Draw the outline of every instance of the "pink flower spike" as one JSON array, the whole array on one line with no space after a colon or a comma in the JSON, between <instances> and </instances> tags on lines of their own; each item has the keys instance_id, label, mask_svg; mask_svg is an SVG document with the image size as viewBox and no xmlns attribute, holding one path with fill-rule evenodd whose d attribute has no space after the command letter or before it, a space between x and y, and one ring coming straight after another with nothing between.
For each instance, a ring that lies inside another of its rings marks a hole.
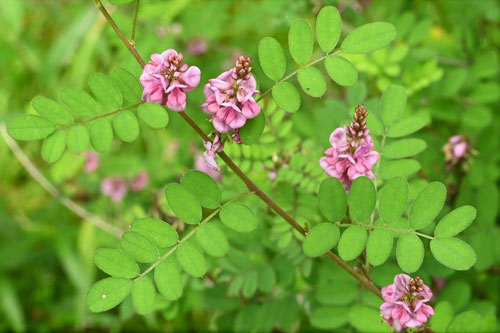
<instances>
[{"instance_id":1,"label":"pink flower spike","mask_svg":"<svg viewBox=\"0 0 500 333\"><path fill-rule=\"evenodd\" d=\"M98 168L100 163L99 156L98 154L94 152L88 151L86 154L86 159L84 168L85 172L90 173L95 172Z\"/></svg>"},{"instance_id":2,"label":"pink flower spike","mask_svg":"<svg viewBox=\"0 0 500 333\"><path fill-rule=\"evenodd\" d=\"M117 203L122 201L124 197L128 191L127 183L124 178L114 177L109 177L104 179L101 183L101 190L102 194L109 196L113 202Z\"/></svg>"},{"instance_id":3,"label":"pink flower spike","mask_svg":"<svg viewBox=\"0 0 500 333\"><path fill-rule=\"evenodd\" d=\"M132 181L131 183L131 187L132 191L136 192L140 192L141 191L146 187L149 182L149 175L147 171L141 171Z\"/></svg>"}]
</instances>

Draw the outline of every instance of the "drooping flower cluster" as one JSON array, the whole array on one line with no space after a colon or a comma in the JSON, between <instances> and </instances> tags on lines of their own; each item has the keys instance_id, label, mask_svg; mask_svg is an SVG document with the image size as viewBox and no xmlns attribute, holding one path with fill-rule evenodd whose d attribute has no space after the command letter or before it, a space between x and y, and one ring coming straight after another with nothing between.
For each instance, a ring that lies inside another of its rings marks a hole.
<instances>
[{"instance_id":1,"label":"drooping flower cluster","mask_svg":"<svg viewBox=\"0 0 500 333\"><path fill-rule=\"evenodd\" d=\"M232 131L238 132L238 129L245 125L248 119L254 118L260 113L261 109L259 105L255 102L254 96L260 92L256 88L256 81L254 77L251 73L252 68L250 64L251 59L240 55L237 61L235 67L223 73L216 78L209 80L209 83L205 85L204 92L206 99L205 103L201 105L202 110L206 113L212 116L212 122L216 130L221 133Z\"/></svg>"},{"instance_id":2,"label":"drooping flower cluster","mask_svg":"<svg viewBox=\"0 0 500 333\"><path fill-rule=\"evenodd\" d=\"M139 192L143 190L147 185L149 181L149 174L145 171L140 171L133 179L129 180L125 178L116 176L108 177L102 180L101 185L101 193L105 195L110 197L112 201L116 203L121 202L130 189L134 192Z\"/></svg>"},{"instance_id":3,"label":"drooping flower cluster","mask_svg":"<svg viewBox=\"0 0 500 333\"><path fill-rule=\"evenodd\" d=\"M195 66L189 66L186 64L182 64L183 56L182 54L173 49L169 49L160 54L152 54L150 63L146 65L140 78L140 81L144 88L142 100L168 106L171 110L180 112L184 110L186 106L186 93L192 90L198 86L200 79L201 72L199 68Z\"/></svg>"},{"instance_id":4,"label":"drooping flower cluster","mask_svg":"<svg viewBox=\"0 0 500 333\"><path fill-rule=\"evenodd\" d=\"M224 143L222 143L219 135L216 135L216 136L212 142L210 141L206 141L205 140L204 145L207 150L203 153L203 157L205 161L206 164L211 168L216 171L217 171L221 170L216 160L216 153L222 151L224 147Z\"/></svg>"},{"instance_id":5,"label":"drooping flower cluster","mask_svg":"<svg viewBox=\"0 0 500 333\"><path fill-rule=\"evenodd\" d=\"M346 190L350 189L353 180L361 176L366 176L372 179L374 178L372 168L379 158L378 152L373 151L374 143L369 134L369 130L366 126L366 119L368 112L363 104L355 108L354 120L343 128L338 128L334 130L330 137L330 143L333 146L325 151L326 156L321 158L319 162L321 167L331 176L339 179L343 184Z\"/></svg>"},{"instance_id":6,"label":"drooping flower cluster","mask_svg":"<svg viewBox=\"0 0 500 333\"><path fill-rule=\"evenodd\" d=\"M399 332L404 328L413 327L419 327L429 319L434 313L433 308L425 303L432 299L433 294L429 287L424 284L422 280L418 277L414 279L405 274L400 274L395 276L393 284L389 285L382 289L382 295L385 302L380 307L381 314L384 319Z\"/></svg>"}]
</instances>

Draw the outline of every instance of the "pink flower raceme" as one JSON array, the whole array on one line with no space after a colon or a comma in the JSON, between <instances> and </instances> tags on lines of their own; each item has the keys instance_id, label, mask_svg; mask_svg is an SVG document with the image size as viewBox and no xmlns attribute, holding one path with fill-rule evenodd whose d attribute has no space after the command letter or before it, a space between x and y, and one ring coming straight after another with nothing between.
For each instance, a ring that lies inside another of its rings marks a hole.
<instances>
[{"instance_id":1,"label":"pink flower raceme","mask_svg":"<svg viewBox=\"0 0 500 333\"><path fill-rule=\"evenodd\" d=\"M429 301L434 296L429 287L424 284L422 280L418 277L414 279L405 274L400 274L395 276L394 283L382 289L382 295L385 302L380 307L382 317L399 332L404 328L413 327L419 327L429 319L434 313L433 308L425 303Z\"/></svg>"},{"instance_id":2,"label":"pink flower raceme","mask_svg":"<svg viewBox=\"0 0 500 333\"><path fill-rule=\"evenodd\" d=\"M354 121L348 126L334 130L330 137L331 147L324 152L328 155L320 159L319 164L330 176L338 178L343 184L346 190L349 190L353 180L361 176L366 176L372 179L374 178L372 168L379 158L379 154L373 150L374 144L369 134L365 119L368 114L363 105L357 107L354 117Z\"/></svg>"},{"instance_id":3,"label":"pink flower raceme","mask_svg":"<svg viewBox=\"0 0 500 333\"><path fill-rule=\"evenodd\" d=\"M215 136L213 142L207 141L204 142L204 145L207 150L203 153L203 156L205 160L205 163L211 168L216 171L217 171L221 170L216 160L216 153L222 151L225 145L221 142L219 134Z\"/></svg>"},{"instance_id":4,"label":"pink flower raceme","mask_svg":"<svg viewBox=\"0 0 500 333\"><path fill-rule=\"evenodd\" d=\"M109 196L113 202L118 203L116 202L121 202L128 191L127 181L125 179L118 177L109 177L104 179L101 183L101 192L105 195Z\"/></svg>"},{"instance_id":5,"label":"pink flower raceme","mask_svg":"<svg viewBox=\"0 0 500 333\"><path fill-rule=\"evenodd\" d=\"M91 173L97 170L99 166L100 163L99 156L97 153L91 151L87 151L85 154L86 157L84 169L86 173Z\"/></svg>"},{"instance_id":6,"label":"pink flower raceme","mask_svg":"<svg viewBox=\"0 0 500 333\"><path fill-rule=\"evenodd\" d=\"M448 169L456 165L460 162L467 162L467 161L471 155L475 154L475 152L471 145L468 141L466 137L462 135L455 135L450 137L447 143L443 147L442 149L445 154L445 159L448 165Z\"/></svg>"},{"instance_id":7,"label":"pink flower raceme","mask_svg":"<svg viewBox=\"0 0 500 333\"><path fill-rule=\"evenodd\" d=\"M199 68L195 66L188 67L188 64L182 64L183 56L173 49L169 49L160 54L152 54L150 63L145 66L140 81L144 88L142 100L168 106L167 107L174 111L183 111L186 106L186 93L192 90L198 86L200 79L201 72Z\"/></svg>"},{"instance_id":8,"label":"pink flower raceme","mask_svg":"<svg viewBox=\"0 0 500 333\"><path fill-rule=\"evenodd\" d=\"M209 83L205 85L204 90L206 101L200 106L204 112L212 116L212 122L216 130L221 133L235 131L244 126L247 120L255 117L260 113L261 109L259 105L255 102L254 96L260 92L256 88L256 81L254 77L251 73L250 60L252 59L240 56L237 61L235 67L223 73L216 78L209 80Z\"/></svg>"},{"instance_id":9,"label":"pink flower raceme","mask_svg":"<svg viewBox=\"0 0 500 333\"><path fill-rule=\"evenodd\" d=\"M142 171L138 173L138 174L131 182L131 187L132 191L137 192L139 192L143 190L147 185L149 181L149 175L147 171Z\"/></svg>"}]
</instances>

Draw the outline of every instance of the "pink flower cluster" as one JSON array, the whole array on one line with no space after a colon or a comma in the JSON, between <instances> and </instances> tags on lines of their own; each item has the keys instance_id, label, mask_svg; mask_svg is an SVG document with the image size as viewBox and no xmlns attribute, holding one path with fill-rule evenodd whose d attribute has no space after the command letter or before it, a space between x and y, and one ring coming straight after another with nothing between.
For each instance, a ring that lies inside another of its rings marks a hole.
<instances>
[{"instance_id":1,"label":"pink flower cluster","mask_svg":"<svg viewBox=\"0 0 500 333\"><path fill-rule=\"evenodd\" d=\"M122 177L108 177L102 180L101 185L101 190L102 194L110 197L112 201L116 203L121 202L129 190L129 185L132 192L139 192L143 190L147 185L149 181L149 175L146 171L142 171L137 174L137 176L130 180Z\"/></svg>"},{"instance_id":2,"label":"pink flower cluster","mask_svg":"<svg viewBox=\"0 0 500 333\"><path fill-rule=\"evenodd\" d=\"M459 159L465 157L468 148L468 144L465 138L461 135L455 135L451 137L450 137L448 141L449 146L450 144L451 151L455 158Z\"/></svg>"},{"instance_id":3,"label":"pink flower cluster","mask_svg":"<svg viewBox=\"0 0 500 333\"><path fill-rule=\"evenodd\" d=\"M142 100L145 101L165 105L170 109L174 111L183 111L186 106L186 93L192 90L198 86L200 80L201 72L199 68L195 66L189 66L186 64L182 64L183 56L173 49L169 49L160 54L152 54L150 63L146 65L140 78L140 81L144 88Z\"/></svg>"},{"instance_id":4,"label":"pink flower cluster","mask_svg":"<svg viewBox=\"0 0 500 333\"><path fill-rule=\"evenodd\" d=\"M387 321L389 325L394 327L399 333L403 328L413 327L419 327L429 319L434 313L433 308L425 303L432 299L433 294L429 287L424 284L422 280L418 277L414 279L405 274L400 274L395 276L394 283L382 289L382 295L385 302L380 307L382 317Z\"/></svg>"},{"instance_id":5,"label":"pink flower cluster","mask_svg":"<svg viewBox=\"0 0 500 333\"><path fill-rule=\"evenodd\" d=\"M204 92L206 99L205 103L201 105L202 110L206 113L212 116L212 122L216 130L221 133L225 133L231 131L235 131L244 126L247 120L255 117L260 113L261 109L253 97L260 92L256 88L256 81L253 75L251 74L250 59L240 55L237 61L235 67L223 73L216 78L209 80L209 83L205 85Z\"/></svg>"}]
</instances>

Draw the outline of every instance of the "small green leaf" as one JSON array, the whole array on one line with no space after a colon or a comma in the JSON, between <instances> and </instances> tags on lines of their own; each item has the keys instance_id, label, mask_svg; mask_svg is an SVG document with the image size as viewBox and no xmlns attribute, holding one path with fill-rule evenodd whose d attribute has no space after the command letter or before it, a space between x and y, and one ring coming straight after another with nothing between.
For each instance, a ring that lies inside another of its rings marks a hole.
<instances>
[{"instance_id":1,"label":"small green leaf","mask_svg":"<svg viewBox=\"0 0 500 333\"><path fill-rule=\"evenodd\" d=\"M416 235L412 233L407 233L399 238L396 249L396 256L398 264L403 271L407 273L412 273L417 271L420 267L423 261L424 257L424 246L420 238Z\"/></svg>"},{"instance_id":2,"label":"small green leaf","mask_svg":"<svg viewBox=\"0 0 500 333\"><path fill-rule=\"evenodd\" d=\"M352 184L350 190L348 198L349 213L354 220L359 222L361 221L365 221L369 219L375 207L376 199L375 187L371 179L367 177L363 176L355 179Z\"/></svg>"},{"instance_id":3,"label":"small green leaf","mask_svg":"<svg viewBox=\"0 0 500 333\"><path fill-rule=\"evenodd\" d=\"M389 257L392 251L393 245L393 237L391 232L385 229L377 228L370 233L367 243L366 247L367 257L368 261L374 266L378 266L384 263Z\"/></svg>"},{"instance_id":4,"label":"small green leaf","mask_svg":"<svg viewBox=\"0 0 500 333\"><path fill-rule=\"evenodd\" d=\"M102 153L107 151L110 147L112 143L113 137L113 131L110 122L107 120L102 118L94 121L92 123L89 130L90 142L93 148L98 152Z\"/></svg>"},{"instance_id":5,"label":"small green leaf","mask_svg":"<svg viewBox=\"0 0 500 333\"><path fill-rule=\"evenodd\" d=\"M130 231L129 232L125 232L122 236L120 244L123 251L140 263L150 263L158 260L159 255L158 250L154 243L148 238L136 232Z\"/></svg>"},{"instance_id":6,"label":"small green leaf","mask_svg":"<svg viewBox=\"0 0 500 333\"><path fill-rule=\"evenodd\" d=\"M178 268L174 264L164 261L155 268L154 273L154 279L159 292L163 296L168 300L173 301L179 299L182 294L183 287L181 274Z\"/></svg>"},{"instance_id":7,"label":"small green leaf","mask_svg":"<svg viewBox=\"0 0 500 333\"><path fill-rule=\"evenodd\" d=\"M357 81L358 77L358 73L355 67L346 59L342 57L334 55L331 55L325 59L324 65L330 78L338 84L342 86L351 86Z\"/></svg>"},{"instance_id":8,"label":"small green leaf","mask_svg":"<svg viewBox=\"0 0 500 333\"><path fill-rule=\"evenodd\" d=\"M142 218L136 220L132 222L131 227L131 231L139 233L153 241L158 247L162 248L171 246L175 245L178 241L178 233L171 225L164 221L153 218Z\"/></svg>"},{"instance_id":9,"label":"small green leaf","mask_svg":"<svg viewBox=\"0 0 500 333\"><path fill-rule=\"evenodd\" d=\"M351 307L348 315L349 323L354 327L360 332L386 332L388 333L393 331L391 327L384 321L380 317L380 311L372 307L363 305L355 305Z\"/></svg>"},{"instance_id":10,"label":"small green leaf","mask_svg":"<svg viewBox=\"0 0 500 333\"><path fill-rule=\"evenodd\" d=\"M276 274L274 270L271 266L265 266L259 271L258 286L259 290L263 292L264 293L269 293L275 285L276 283Z\"/></svg>"},{"instance_id":11,"label":"small green leaf","mask_svg":"<svg viewBox=\"0 0 500 333\"><path fill-rule=\"evenodd\" d=\"M466 311L459 314L455 316L447 328L446 332L481 332L482 327L483 323L483 317L475 311L469 310L471 311Z\"/></svg>"},{"instance_id":12,"label":"small green leaf","mask_svg":"<svg viewBox=\"0 0 500 333\"><path fill-rule=\"evenodd\" d=\"M256 271L251 271L246 274L245 273L242 289L242 293L245 298L252 298L255 293L257 289L258 283L258 276Z\"/></svg>"},{"instance_id":13,"label":"small green leaf","mask_svg":"<svg viewBox=\"0 0 500 333\"><path fill-rule=\"evenodd\" d=\"M207 208L214 209L218 208L221 202L222 194L218 184L215 180L203 172L196 170L190 170L181 178L181 185L191 191L199 200L202 206Z\"/></svg>"},{"instance_id":14,"label":"small green leaf","mask_svg":"<svg viewBox=\"0 0 500 333\"><path fill-rule=\"evenodd\" d=\"M156 291L152 280L148 276L144 276L133 283L131 291L133 305L139 315L146 315L151 313L154 311L156 298Z\"/></svg>"},{"instance_id":15,"label":"small green leaf","mask_svg":"<svg viewBox=\"0 0 500 333\"><path fill-rule=\"evenodd\" d=\"M387 133L387 137L393 138L402 137L416 132L422 128L430 123L430 117L425 114L419 114L417 115L410 116L399 121L390 127Z\"/></svg>"},{"instance_id":16,"label":"small green leaf","mask_svg":"<svg viewBox=\"0 0 500 333\"><path fill-rule=\"evenodd\" d=\"M303 250L306 255L310 257L316 257L321 255L327 252L335 246L339 240L340 232L339 228L333 224L328 222L326 223L321 223L313 227L307 234L304 240L303 245Z\"/></svg>"},{"instance_id":17,"label":"small green leaf","mask_svg":"<svg viewBox=\"0 0 500 333\"><path fill-rule=\"evenodd\" d=\"M250 145L258 141L264 130L265 124L265 117L263 112L260 112L257 116L251 119L248 119L244 127L241 128L239 132L242 142L247 145Z\"/></svg>"},{"instance_id":18,"label":"small green leaf","mask_svg":"<svg viewBox=\"0 0 500 333\"><path fill-rule=\"evenodd\" d=\"M70 150L77 154L83 153L87 148L89 144L89 134L87 128L83 125L75 125L77 126L70 127L67 131L67 144Z\"/></svg>"},{"instance_id":19,"label":"small green leaf","mask_svg":"<svg viewBox=\"0 0 500 333\"><path fill-rule=\"evenodd\" d=\"M179 246L176 252L176 256L179 263L183 270L187 273L194 277L202 277L206 273L207 269L207 264L203 255L197 248L197 247L190 243L184 243Z\"/></svg>"},{"instance_id":20,"label":"small green leaf","mask_svg":"<svg viewBox=\"0 0 500 333\"><path fill-rule=\"evenodd\" d=\"M272 95L274 100L279 107L285 111L293 113L300 109L301 102L301 98L299 92L295 86L290 83L285 81L275 85L272 90Z\"/></svg>"},{"instance_id":21,"label":"small green leaf","mask_svg":"<svg viewBox=\"0 0 500 333\"><path fill-rule=\"evenodd\" d=\"M70 109L86 118L95 117L97 114L97 105L94 99L87 93L81 90L67 87L62 89L60 93L60 98L64 104L68 106Z\"/></svg>"},{"instance_id":22,"label":"small green leaf","mask_svg":"<svg viewBox=\"0 0 500 333\"><path fill-rule=\"evenodd\" d=\"M411 208L409 214L409 219L411 227L416 230L424 227L431 223L441 210L445 202L446 196L446 188L441 182L434 182L429 184L420 191Z\"/></svg>"},{"instance_id":23,"label":"small green leaf","mask_svg":"<svg viewBox=\"0 0 500 333\"><path fill-rule=\"evenodd\" d=\"M95 265L104 272L114 277L133 278L137 276L140 272L139 267L136 262L132 260L129 256L118 250L110 248L102 248L97 250L94 256Z\"/></svg>"},{"instance_id":24,"label":"small green leaf","mask_svg":"<svg viewBox=\"0 0 500 333\"><path fill-rule=\"evenodd\" d=\"M36 96L32 101L32 105L38 114L56 124L63 125L68 125L73 122L73 118L71 112L63 106L51 99L41 96Z\"/></svg>"},{"instance_id":25,"label":"small green leaf","mask_svg":"<svg viewBox=\"0 0 500 333\"><path fill-rule=\"evenodd\" d=\"M90 89L97 98L105 105L111 108L117 109L121 107L123 102L123 99L120 91L116 84L107 76L101 73L93 73L90 77L88 82Z\"/></svg>"},{"instance_id":26,"label":"small green leaf","mask_svg":"<svg viewBox=\"0 0 500 333\"><path fill-rule=\"evenodd\" d=\"M431 328L432 326L433 331L438 332L446 332L446 329L452 320L454 316L454 311L453 307L451 303L447 301L440 301L434 308L435 315L431 317L430 322Z\"/></svg>"},{"instance_id":27,"label":"small green leaf","mask_svg":"<svg viewBox=\"0 0 500 333\"><path fill-rule=\"evenodd\" d=\"M196 239L198 243L203 249L206 253L212 256L217 257L223 257L228 253L229 249L229 244L226 236L222 230L217 226L213 224L206 224L201 226L196 233Z\"/></svg>"},{"instance_id":28,"label":"small green leaf","mask_svg":"<svg viewBox=\"0 0 500 333\"><path fill-rule=\"evenodd\" d=\"M297 77L300 85L304 92L309 95L313 97L319 97L323 96L326 91L326 82L323 75L317 68L311 66L309 67L305 67L301 69L298 73Z\"/></svg>"},{"instance_id":29,"label":"small green leaf","mask_svg":"<svg viewBox=\"0 0 500 333\"><path fill-rule=\"evenodd\" d=\"M336 222L341 220L345 216L347 209L347 195L345 189L339 179L334 177L332 177L324 180L321 184L318 191L319 207L321 212L325 218L332 222Z\"/></svg>"},{"instance_id":30,"label":"small green leaf","mask_svg":"<svg viewBox=\"0 0 500 333\"><path fill-rule=\"evenodd\" d=\"M430 245L431 251L435 259L446 267L456 270L461 271L467 270L475 264L477 259L475 252L470 245L457 238L436 238L431 241Z\"/></svg>"},{"instance_id":31,"label":"small green leaf","mask_svg":"<svg viewBox=\"0 0 500 333\"><path fill-rule=\"evenodd\" d=\"M66 136L64 132L60 130L58 130L45 139L42 145L41 154L44 160L48 163L54 163L58 161L64 152L66 147Z\"/></svg>"},{"instance_id":32,"label":"small green leaf","mask_svg":"<svg viewBox=\"0 0 500 333\"><path fill-rule=\"evenodd\" d=\"M382 97L381 106L381 117L383 122L386 126L390 126L396 123L400 119L401 115L406 107L407 95L405 87L399 85L391 84L387 88L384 92Z\"/></svg>"},{"instance_id":33,"label":"small green leaf","mask_svg":"<svg viewBox=\"0 0 500 333\"><path fill-rule=\"evenodd\" d=\"M202 211L200 202L196 196L189 190L187 188L176 183L171 183L166 186L165 191L165 196L167 200L170 207L177 216L182 220L189 224L196 224L200 222L202 217Z\"/></svg>"},{"instance_id":34,"label":"small green leaf","mask_svg":"<svg viewBox=\"0 0 500 333\"><path fill-rule=\"evenodd\" d=\"M352 260L359 256L362 252L364 250L367 239L367 234L366 230L359 226L353 225L346 229L342 234L339 241L338 246L338 252L340 256L343 260L348 261Z\"/></svg>"},{"instance_id":35,"label":"small green leaf","mask_svg":"<svg viewBox=\"0 0 500 333\"><path fill-rule=\"evenodd\" d=\"M90 311L95 313L110 310L122 302L129 294L132 286L132 281L124 278L110 277L99 281L92 286L88 292L85 299Z\"/></svg>"},{"instance_id":36,"label":"small green leaf","mask_svg":"<svg viewBox=\"0 0 500 333\"><path fill-rule=\"evenodd\" d=\"M25 114L13 119L8 123L7 128L8 134L15 139L20 140L26 141L43 139L47 137L51 134L56 130L56 126L50 121L42 117L34 115Z\"/></svg>"},{"instance_id":37,"label":"small green leaf","mask_svg":"<svg viewBox=\"0 0 500 333\"><path fill-rule=\"evenodd\" d=\"M109 0L110 3L118 5L123 4L129 3L135 0Z\"/></svg>"},{"instance_id":38,"label":"small green leaf","mask_svg":"<svg viewBox=\"0 0 500 333\"><path fill-rule=\"evenodd\" d=\"M115 68L111 73L111 79L119 88L124 99L132 103L136 103L141 101L143 88L141 84L133 74L126 70L122 68Z\"/></svg>"},{"instance_id":39,"label":"small green leaf","mask_svg":"<svg viewBox=\"0 0 500 333\"><path fill-rule=\"evenodd\" d=\"M381 178L386 179L390 179L394 177L406 177L411 175L417 172L422 167L418 161L411 159L401 159L403 160L390 161L386 162L382 162L380 169L380 173L379 174Z\"/></svg>"},{"instance_id":40,"label":"small green leaf","mask_svg":"<svg viewBox=\"0 0 500 333\"><path fill-rule=\"evenodd\" d=\"M311 311L310 318L311 325L314 327L325 330L332 330L338 328L347 323L348 319L347 317L349 309L348 307L337 307L330 306L326 307L319 307L315 308Z\"/></svg>"},{"instance_id":41,"label":"small green leaf","mask_svg":"<svg viewBox=\"0 0 500 333\"><path fill-rule=\"evenodd\" d=\"M302 65L306 64L309 60L312 54L314 42L312 29L308 22L302 19L294 21L291 26L288 37L289 49L293 59L299 64Z\"/></svg>"},{"instance_id":42,"label":"small green leaf","mask_svg":"<svg viewBox=\"0 0 500 333\"><path fill-rule=\"evenodd\" d=\"M329 53L334 49L338 42L340 37L341 31L341 19L340 15L338 11L335 7L331 6L324 6L320 11L317 16L316 25L316 36L318 43L320 47L325 53Z\"/></svg>"},{"instance_id":43,"label":"small green leaf","mask_svg":"<svg viewBox=\"0 0 500 333\"><path fill-rule=\"evenodd\" d=\"M222 223L229 228L236 231L241 232L251 232L257 228L258 220L252 210L245 205L240 203L232 202L224 205L219 215Z\"/></svg>"},{"instance_id":44,"label":"small green leaf","mask_svg":"<svg viewBox=\"0 0 500 333\"><path fill-rule=\"evenodd\" d=\"M145 123L150 127L156 129L160 129L166 127L169 121L169 116L167 112L163 107L158 104L150 102L146 102L138 106L137 112L139 119Z\"/></svg>"},{"instance_id":45,"label":"small green leaf","mask_svg":"<svg viewBox=\"0 0 500 333\"><path fill-rule=\"evenodd\" d=\"M434 233L436 237L451 237L456 235L466 229L472 222L476 216L476 209L471 206L462 206L452 211L442 218L436 227Z\"/></svg>"},{"instance_id":46,"label":"small green leaf","mask_svg":"<svg viewBox=\"0 0 500 333\"><path fill-rule=\"evenodd\" d=\"M279 42L275 39L271 37L264 37L260 42L258 48L258 55L260 64L265 74L271 79L276 81L282 78L285 72L286 68L286 61L284 53L282 48Z\"/></svg>"},{"instance_id":47,"label":"small green leaf","mask_svg":"<svg viewBox=\"0 0 500 333\"><path fill-rule=\"evenodd\" d=\"M393 159L397 159L409 157L416 155L420 153L427 148L427 144L424 140L415 138L410 138L408 139L403 139L392 142L386 145L383 151L384 158Z\"/></svg>"},{"instance_id":48,"label":"small green leaf","mask_svg":"<svg viewBox=\"0 0 500 333\"><path fill-rule=\"evenodd\" d=\"M379 204L379 214L381 218L384 222L390 223L402 216L406 208L409 193L409 189L407 181L402 177L395 177L388 182L384 187L381 192Z\"/></svg>"},{"instance_id":49,"label":"small green leaf","mask_svg":"<svg viewBox=\"0 0 500 333\"><path fill-rule=\"evenodd\" d=\"M369 23L357 28L348 35L343 41L341 45L341 49L344 53L353 54L369 53L388 46L396 37L396 29L392 24L384 22L372 22L374 23Z\"/></svg>"},{"instance_id":50,"label":"small green leaf","mask_svg":"<svg viewBox=\"0 0 500 333\"><path fill-rule=\"evenodd\" d=\"M132 112L128 111L122 111L116 115L113 119L113 128L116 134L122 141L127 142L132 142L138 137L139 133L139 127L138 122L136 118Z\"/></svg>"}]
</instances>

